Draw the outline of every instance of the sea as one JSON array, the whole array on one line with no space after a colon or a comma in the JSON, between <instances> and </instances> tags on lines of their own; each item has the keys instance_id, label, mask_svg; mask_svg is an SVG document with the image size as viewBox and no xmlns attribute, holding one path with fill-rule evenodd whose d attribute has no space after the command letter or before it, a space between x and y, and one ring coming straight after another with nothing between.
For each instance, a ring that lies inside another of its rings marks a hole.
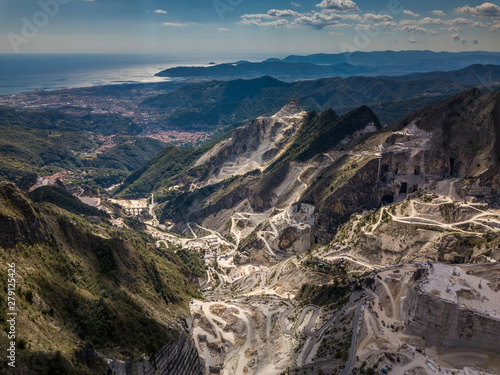
<instances>
[{"instance_id":1,"label":"sea","mask_svg":"<svg viewBox=\"0 0 500 375\"><path fill-rule=\"evenodd\" d=\"M178 66L207 66L213 63L234 62L242 60L251 61L260 61L273 56L261 54L250 55L234 54L209 56L192 54L188 55L164 54L156 54L0 54L0 95L18 93L39 90L51 90L131 83L171 82L173 78L156 77L155 74L165 69Z\"/></svg>"}]
</instances>

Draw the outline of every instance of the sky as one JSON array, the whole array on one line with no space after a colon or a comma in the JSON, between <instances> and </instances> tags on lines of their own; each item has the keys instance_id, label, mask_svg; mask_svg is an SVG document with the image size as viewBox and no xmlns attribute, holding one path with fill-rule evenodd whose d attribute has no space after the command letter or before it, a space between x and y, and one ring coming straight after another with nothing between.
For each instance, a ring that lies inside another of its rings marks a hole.
<instances>
[{"instance_id":1,"label":"sky","mask_svg":"<svg viewBox=\"0 0 500 375\"><path fill-rule=\"evenodd\" d=\"M177 1L157 0L0 0L0 53L134 53L207 54L217 55L232 54L270 54L278 57L290 54L331 53L359 50L363 51L386 50L485 51L500 51L500 2L490 2L466 0L297 0L292 2L287 0L181 0Z\"/></svg>"}]
</instances>

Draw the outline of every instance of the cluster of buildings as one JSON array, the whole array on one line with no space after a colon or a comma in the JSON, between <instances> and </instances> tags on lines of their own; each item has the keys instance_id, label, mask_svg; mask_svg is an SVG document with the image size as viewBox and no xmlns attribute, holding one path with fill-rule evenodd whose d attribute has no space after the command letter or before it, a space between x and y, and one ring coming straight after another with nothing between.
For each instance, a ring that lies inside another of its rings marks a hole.
<instances>
[{"instance_id":1,"label":"cluster of buildings","mask_svg":"<svg viewBox=\"0 0 500 375\"><path fill-rule=\"evenodd\" d=\"M70 115L81 116L91 114L98 115L119 114L145 129L143 136L157 139L166 143L179 145L200 143L209 139L211 133L203 132L185 132L173 130L164 131L157 129L166 113L164 109L160 110L155 108L139 107L139 105L145 98L160 94L163 92L152 90L132 90L121 95L111 94L107 95L94 92L90 89L67 89L50 92L38 91L6 95L0 95L0 106L16 108L22 108L26 110L59 110Z\"/></svg>"}]
</instances>

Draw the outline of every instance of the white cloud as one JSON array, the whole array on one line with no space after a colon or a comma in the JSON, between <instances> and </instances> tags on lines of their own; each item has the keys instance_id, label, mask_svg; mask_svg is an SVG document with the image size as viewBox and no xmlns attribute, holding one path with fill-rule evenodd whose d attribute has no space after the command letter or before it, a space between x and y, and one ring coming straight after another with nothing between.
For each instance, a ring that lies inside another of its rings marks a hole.
<instances>
[{"instance_id":1,"label":"white cloud","mask_svg":"<svg viewBox=\"0 0 500 375\"><path fill-rule=\"evenodd\" d=\"M172 27L183 27L188 25L188 23L182 23L168 22L165 22L161 23L165 26Z\"/></svg>"},{"instance_id":2,"label":"white cloud","mask_svg":"<svg viewBox=\"0 0 500 375\"><path fill-rule=\"evenodd\" d=\"M424 18L420 20L413 20L405 19L400 21L400 25L414 25L433 24L443 24L446 22L442 20L437 18L424 17L426 18Z\"/></svg>"},{"instance_id":3,"label":"white cloud","mask_svg":"<svg viewBox=\"0 0 500 375\"><path fill-rule=\"evenodd\" d=\"M404 19L399 22L400 25L424 25L428 24L439 25L448 25L452 26L457 25L466 25L474 27L487 27L487 24L469 19L463 18L457 18L449 20L444 20L437 18L426 17L419 20Z\"/></svg>"},{"instance_id":4,"label":"white cloud","mask_svg":"<svg viewBox=\"0 0 500 375\"><path fill-rule=\"evenodd\" d=\"M343 19L339 15L332 13L328 14L316 12L309 16L304 15L295 19L292 24L293 27L309 26L315 29L321 29L327 26L335 25L339 24L339 20Z\"/></svg>"},{"instance_id":5,"label":"white cloud","mask_svg":"<svg viewBox=\"0 0 500 375\"><path fill-rule=\"evenodd\" d=\"M407 25L399 28L399 30L404 31L408 33L418 33L423 34L428 33L432 35L437 35L437 32L426 28L415 25Z\"/></svg>"},{"instance_id":6,"label":"white cloud","mask_svg":"<svg viewBox=\"0 0 500 375\"><path fill-rule=\"evenodd\" d=\"M500 6L488 2L481 5L474 7L467 6L461 7L455 9L457 12L479 17L500 18Z\"/></svg>"},{"instance_id":7,"label":"white cloud","mask_svg":"<svg viewBox=\"0 0 500 375\"><path fill-rule=\"evenodd\" d=\"M289 22L285 19L281 18L271 21L262 21L264 20L257 18L244 19L240 22L240 24L247 25L253 25L263 27L283 27L288 26Z\"/></svg>"},{"instance_id":8,"label":"white cloud","mask_svg":"<svg viewBox=\"0 0 500 375\"><path fill-rule=\"evenodd\" d=\"M346 19L353 20L359 22L360 22L364 19L358 14L343 14L341 15L340 15L342 19Z\"/></svg>"},{"instance_id":9,"label":"white cloud","mask_svg":"<svg viewBox=\"0 0 500 375\"><path fill-rule=\"evenodd\" d=\"M454 18L456 19L444 21L448 25L468 25L474 27L487 27L488 25L481 22L463 18Z\"/></svg>"},{"instance_id":10,"label":"white cloud","mask_svg":"<svg viewBox=\"0 0 500 375\"><path fill-rule=\"evenodd\" d=\"M167 11L166 10L158 9L154 11L154 13L159 14L167 14Z\"/></svg>"},{"instance_id":11,"label":"white cloud","mask_svg":"<svg viewBox=\"0 0 500 375\"><path fill-rule=\"evenodd\" d=\"M296 17L301 15L301 14L295 11L291 10L282 10L270 9L267 14L272 17Z\"/></svg>"},{"instance_id":12,"label":"white cloud","mask_svg":"<svg viewBox=\"0 0 500 375\"><path fill-rule=\"evenodd\" d=\"M431 13L439 17L444 17L446 16L445 12L444 12L441 10L433 10Z\"/></svg>"},{"instance_id":13,"label":"white cloud","mask_svg":"<svg viewBox=\"0 0 500 375\"><path fill-rule=\"evenodd\" d=\"M246 19L257 18L262 19L266 18L267 19L273 18L267 14L245 14L241 16L241 18Z\"/></svg>"},{"instance_id":14,"label":"white cloud","mask_svg":"<svg viewBox=\"0 0 500 375\"><path fill-rule=\"evenodd\" d=\"M357 24L356 26L355 24L355 29L366 31L373 31L375 30L374 26L366 24Z\"/></svg>"},{"instance_id":15,"label":"white cloud","mask_svg":"<svg viewBox=\"0 0 500 375\"><path fill-rule=\"evenodd\" d=\"M340 23L336 23L331 25L326 26L326 28L333 29L344 27L352 27L352 24ZM338 33L339 35L342 33Z\"/></svg>"},{"instance_id":16,"label":"white cloud","mask_svg":"<svg viewBox=\"0 0 500 375\"><path fill-rule=\"evenodd\" d=\"M296 7L300 7L301 5L295 2L291 2L291 5Z\"/></svg>"},{"instance_id":17,"label":"white cloud","mask_svg":"<svg viewBox=\"0 0 500 375\"><path fill-rule=\"evenodd\" d=\"M490 31L495 32L499 30L500 30L500 21L496 21L491 25L490 30Z\"/></svg>"},{"instance_id":18,"label":"white cloud","mask_svg":"<svg viewBox=\"0 0 500 375\"><path fill-rule=\"evenodd\" d=\"M267 12L268 13L246 14L242 15L241 18L246 19L271 19L275 18L292 17L297 17L302 15L301 13L291 10L282 10L272 9Z\"/></svg>"},{"instance_id":19,"label":"white cloud","mask_svg":"<svg viewBox=\"0 0 500 375\"><path fill-rule=\"evenodd\" d=\"M393 17L388 15L380 14L378 15L370 13L366 13L363 18L364 22L383 22L392 21L393 19Z\"/></svg>"},{"instance_id":20,"label":"white cloud","mask_svg":"<svg viewBox=\"0 0 500 375\"><path fill-rule=\"evenodd\" d=\"M464 30L462 28L458 27L452 27L448 28L442 28L446 30L447 30L456 34L460 33L464 33Z\"/></svg>"},{"instance_id":21,"label":"white cloud","mask_svg":"<svg viewBox=\"0 0 500 375\"><path fill-rule=\"evenodd\" d=\"M419 17L420 15L409 10L403 10L403 13L410 16L415 17Z\"/></svg>"},{"instance_id":22,"label":"white cloud","mask_svg":"<svg viewBox=\"0 0 500 375\"><path fill-rule=\"evenodd\" d=\"M396 27L399 25L396 22L392 21L385 21L383 22L379 22L375 24L375 26L382 27Z\"/></svg>"},{"instance_id":23,"label":"white cloud","mask_svg":"<svg viewBox=\"0 0 500 375\"><path fill-rule=\"evenodd\" d=\"M219 27L218 30L220 32L226 32L231 30L228 29L223 27Z\"/></svg>"},{"instance_id":24,"label":"white cloud","mask_svg":"<svg viewBox=\"0 0 500 375\"><path fill-rule=\"evenodd\" d=\"M358 6L356 5L354 1L350 0L323 0L322 2L316 5L316 6L324 9L337 10L359 10Z\"/></svg>"}]
</instances>

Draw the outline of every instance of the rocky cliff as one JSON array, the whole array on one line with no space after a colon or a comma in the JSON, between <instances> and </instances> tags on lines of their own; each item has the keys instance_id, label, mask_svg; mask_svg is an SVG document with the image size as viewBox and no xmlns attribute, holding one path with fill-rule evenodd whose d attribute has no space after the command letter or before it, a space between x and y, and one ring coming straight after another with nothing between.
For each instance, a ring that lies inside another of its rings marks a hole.
<instances>
[{"instance_id":1,"label":"rocky cliff","mask_svg":"<svg viewBox=\"0 0 500 375\"><path fill-rule=\"evenodd\" d=\"M469 351L500 354L500 316L497 312L499 293L496 278L500 273L499 265L489 265L481 266L481 273L486 276L474 276L474 268L445 266L441 264L435 264L421 269L416 272L412 280L414 284L407 294L402 306L402 316L405 327L405 333L424 338L426 346L433 346L443 353L452 351L458 347L462 351Z\"/></svg>"},{"instance_id":2,"label":"rocky cliff","mask_svg":"<svg viewBox=\"0 0 500 375\"><path fill-rule=\"evenodd\" d=\"M136 362L122 362L112 361L109 365L113 374L118 375L203 375L205 372L205 364L198 354L192 338L183 333L178 340L165 346L151 358Z\"/></svg>"},{"instance_id":3,"label":"rocky cliff","mask_svg":"<svg viewBox=\"0 0 500 375\"><path fill-rule=\"evenodd\" d=\"M236 175L241 175L256 169L263 170L274 161L276 157L286 150L296 135L306 115L298 101L292 99L278 112L272 116L262 116L252 121L245 126L235 129L230 140L222 142L200 158L196 163L195 167L205 166L211 173L207 177L204 173L201 181L197 185L198 187L213 184Z\"/></svg>"}]
</instances>

